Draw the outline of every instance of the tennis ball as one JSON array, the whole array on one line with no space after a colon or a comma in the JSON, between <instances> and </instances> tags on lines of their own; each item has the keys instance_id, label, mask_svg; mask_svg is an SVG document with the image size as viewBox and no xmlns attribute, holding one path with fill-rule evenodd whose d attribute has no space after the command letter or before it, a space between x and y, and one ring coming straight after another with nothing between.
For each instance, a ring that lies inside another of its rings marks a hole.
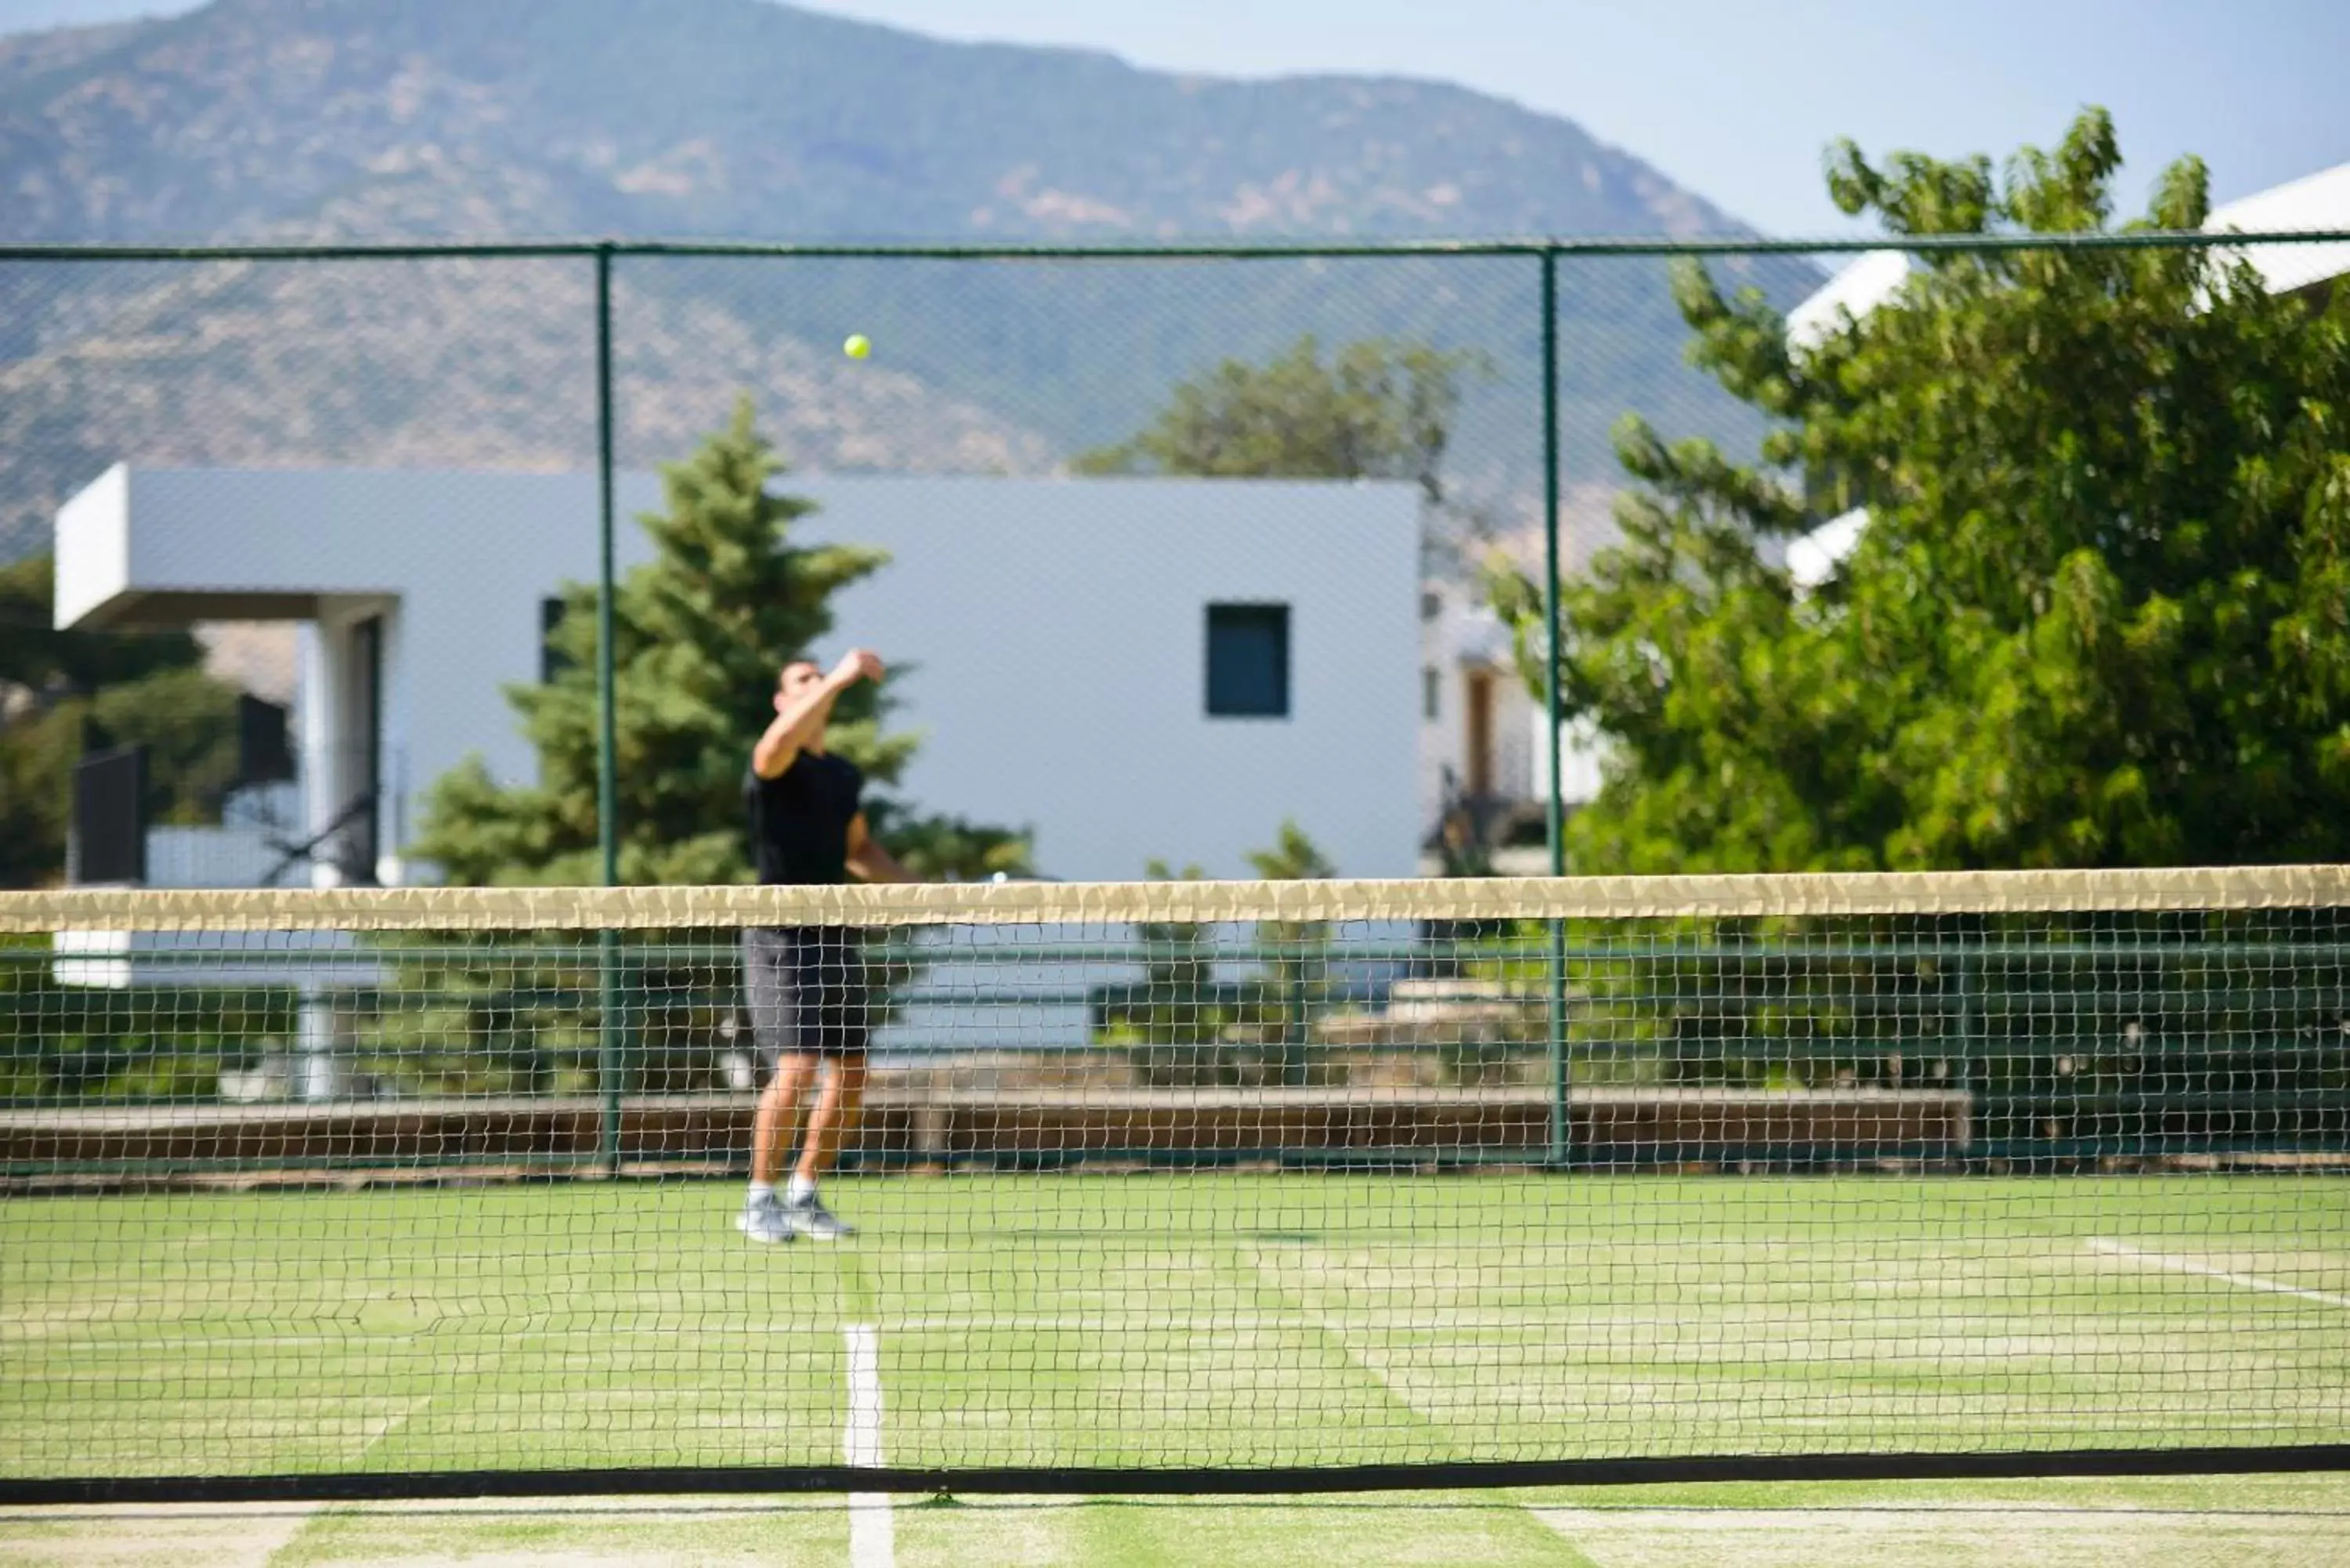
<instances>
[{"instance_id":1,"label":"tennis ball","mask_svg":"<svg viewBox=\"0 0 2350 1568\"><path fill-rule=\"evenodd\" d=\"M863 334L855 334L847 337L843 346L845 355L853 359L862 360L869 356L871 349L869 339Z\"/></svg>"}]
</instances>

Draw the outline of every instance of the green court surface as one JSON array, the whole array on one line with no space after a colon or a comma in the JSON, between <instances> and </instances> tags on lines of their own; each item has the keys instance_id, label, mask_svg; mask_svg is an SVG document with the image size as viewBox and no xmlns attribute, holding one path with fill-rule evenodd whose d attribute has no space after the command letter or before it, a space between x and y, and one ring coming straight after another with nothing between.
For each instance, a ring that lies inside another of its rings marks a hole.
<instances>
[{"instance_id":1,"label":"green court surface","mask_svg":"<svg viewBox=\"0 0 2350 1568\"><path fill-rule=\"evenodd\" d=\"M733 1227L737 1185L676 1181L0 1199L0 1475L28 1476L842 1462L856 1334L874 1347L879 1415L867 1435L891 1465L1274 1465L1667 1455L2344 1442L2350 1432L2350 1179L2285 1176L1991 1178L1213 1175L982 1175L839 1180L828 1195L866 1233L840 1246L752 1247ZM1098 1529L1149 1528L1140 1506ZM1559 1532L1516 1508L1507 1529ZM837 1532L840 1515L818 1510L801 1523ZM1016 1530L1028 1516L997 1510L988 1529Z\"/></svg>"},{"instance_id":2,"label":"green court surface","mask_svg":"<svg viewBox=\"0 0 2350 1568\"><path fill-rule=\"evenodd\" d=\"M846 1506L837 1499L647 1499L330 1508L0 1510L0 1565L113 1563L118 1568L335 1568L363 1563L507 1568L742 1563L955 1568L1015 1563L1037 1568L1150 1568L1212 1563L1230 1568L1289 1568L1321 1560L1363 1568L1476 1564L1482 1568L2324 1568L2350 1563L2350 1476L2278 1476L2147 1480L1589 1489L1492 1493L1226 1500L1014 1498L902 1503L893 1509L889 1552L854 1556Z\"/></svg>"}]
</instances>

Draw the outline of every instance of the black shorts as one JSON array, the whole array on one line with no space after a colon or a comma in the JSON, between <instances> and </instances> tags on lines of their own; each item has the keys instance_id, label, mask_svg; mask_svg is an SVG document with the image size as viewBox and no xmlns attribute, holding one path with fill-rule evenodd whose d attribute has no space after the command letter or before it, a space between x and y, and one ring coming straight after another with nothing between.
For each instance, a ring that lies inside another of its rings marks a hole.
<instances>
[{"instance_id":1,"label":"black shorts","mask_svg":"<svg viewBox=\"0 0 2350 1568\"><path fill-rule=\"evenodd\" d=\"M871 1009L861 932L847 928L755 928L743 930L744 996L755 1044L772 1068L782 1055L797 1054L834 1057L867 1051L871 1031Z\"/></svg>"}]
</instances>

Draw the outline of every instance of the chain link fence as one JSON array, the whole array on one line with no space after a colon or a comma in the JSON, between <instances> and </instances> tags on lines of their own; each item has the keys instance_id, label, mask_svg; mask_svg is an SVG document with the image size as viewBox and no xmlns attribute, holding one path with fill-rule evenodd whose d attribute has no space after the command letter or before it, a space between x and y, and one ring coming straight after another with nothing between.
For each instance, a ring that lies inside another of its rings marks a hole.
<instances>
[{"instance_id":1,"label":"chain link fence","mask_svg":"<svg viewBox=\"0 0 2350 1568\"><path fill-rule=\"evenodd\" d=\"M1687 271L1807 348L1893 298L1908 270L1975 266L2005 286L2042 286L2034 265L2139 253L2249 263L2262 286L2325 305L2345 236L2104 234L1903 240L1901 251L1760 243L1555 243L1126 249L610 244L0 253L0 633L24 652L0 691L9 885L47 886L90 857L78 832L137 833L151 884L234 887L472 879L715 880L734 873L730 794L766 698L664 662L663 582L739 583L714 535L665 538L640 516L723 518L725 462L694 455L743 406L783 467L766 491L814 504L787 524L822 656L868 641L893 661L888 692L856 728L889 830L944 877L1368 876L1551 870L1566 864L1560 825L1599 787L1605 740L1549 701L1541 652L1560 631L1555 588L1618 539L1624 420L1752 464L1776 425L1766 388L1736 397L1692 355ZM1343 1038L1410 1039L1381 1023L1403 981L1448 1014L1446 1083L1540 1082L1554 1042L1594 1081L1646 1081L1640 1060L1669 1059L1696 1085L1962 1080L1979 1047L1941 1048L1941 1019L2032 1018L2040 998L2130 990L2047 1049L2000 1046L2020 1075L1993 1142L2095 1154L2072 1098L2136 1093L2104 1036L2185 1007L2208 1040L2270 1039L2270 1055L2158 1069L2207 1096L2159 1124L2164 1139L2301 1138L2297 1111L2339 1092L2338 1063L2311 1054L2341 1004L2323 985L2246 1005L2206 971L2068 982L1919 969L1891 951L1721 968L1674 993L1705 997L1701 1049L1640 1001L1660 989L1620 969L1577 981L1559 933L1442 929L1426 944L1487 959L1431 969L1402 931L1393 964L1305 978L1287 934L1211 933L1221 965L1137 942L1115 996L1034 985L1051 1023L1020 1014L1024 1038L1128 1048L1243 1012L1253 1043L1187 1071L1309 1079ZM655 965L631 960L542 978L532 997L442 997L500 1057L444 1062L390 1041L324 1074L299 1064L305 1037L333 1035L317 995L250 987L206 1010L161 982L198 1032L170 1040L134 1018L138 990L78 993L47 955L15 954L18 1055L73 1011L72 1084L21 1061L8 1091L34 1098L587 1090L631 1061L629 1089L739 1089L732 992L653 997ZM1805 583L1827 581L1865 521L1836 476L1770 462L1805 514L1779 547ZM68 803L79 758L145 748L135 820L77 825ZM1862 970L1885 979L1885 1029L1804 1000ZM506 836L451 846L483 794L448 792L476 759ZM368 990L428 983L412 958L347 981ZM712 859L660 858L707 839Z\"/></svg>"}]
</instances>

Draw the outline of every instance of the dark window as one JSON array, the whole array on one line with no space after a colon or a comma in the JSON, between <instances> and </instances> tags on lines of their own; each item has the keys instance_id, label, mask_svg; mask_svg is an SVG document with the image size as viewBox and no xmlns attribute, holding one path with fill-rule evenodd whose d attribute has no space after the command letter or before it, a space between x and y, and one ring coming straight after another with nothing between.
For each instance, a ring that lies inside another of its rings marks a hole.
<instances>
[{"instance_id":1,"label":"dark window","mask_svg":"<svg viewBox=\"0 0 2350 1568\"><path fill-rule=\"evenodd\" d=\"M289 709L242 692L237 697L238 784L289 781L296 776L288 734Z\"/></svg>"},{"instance_id":2,"label":"dark window","mask_svg":"<svg viewBox=\"0 0 2350 1568\"><path fill-rule=\"evenodd\" d=\"M354 623L349 629L348 684L346 700L346 722L357 728L355 753L350 760L349 801L344 809L348 820L338 861L347 881L354 885L374 885L378 860L384 847L382 834L382 684L383 628L381 617L370 617Z\"/></svg>"},{"instance_id":3,"label":"dark window","mask_svg":"<svg viewBox=\"0 0 2350 1568\"><path fill-rule=\"evenodd\" d=\"M146 877L147 753L144 746L118 747L83 757L75 766L73 779L73 816L68 849L69 881L88 884L140 884Z\"/></svg>"},{"instance_id":4,"label":"dark window","mask_svg":"<svg viewBox=\"0 0 2350 1568\"><path fill-rule=\"evenodd\" d=\"M1422 671L1422 708L1424 720L1434 721L1440 716L1440 672L1436 666L1424 666Z\"/></svg>"},{"instance_id":5,"label":"dark window","mask_svg":"<svg viewBox=\"0 0 2350 1568\"><path fill-rule=\"evenodd\" d=\"M540 680L542 684L552 684L571 665L571 660L557 649L555 636L565 617L565 600L560 597L543 597L540 607Z\"/></svg>"},{"instance_id":6,"label":"dark window","mask_svg":"<svg viewBox=\"0 0 2350 1568\"><path fill-rule=\"evenodd\" d=\"M1287 717L1290 711L1289 606L1277 604L1210 605L1207 608L1207 659L1206 710L1210 717Z\"/></svg>"}]
</instances>

